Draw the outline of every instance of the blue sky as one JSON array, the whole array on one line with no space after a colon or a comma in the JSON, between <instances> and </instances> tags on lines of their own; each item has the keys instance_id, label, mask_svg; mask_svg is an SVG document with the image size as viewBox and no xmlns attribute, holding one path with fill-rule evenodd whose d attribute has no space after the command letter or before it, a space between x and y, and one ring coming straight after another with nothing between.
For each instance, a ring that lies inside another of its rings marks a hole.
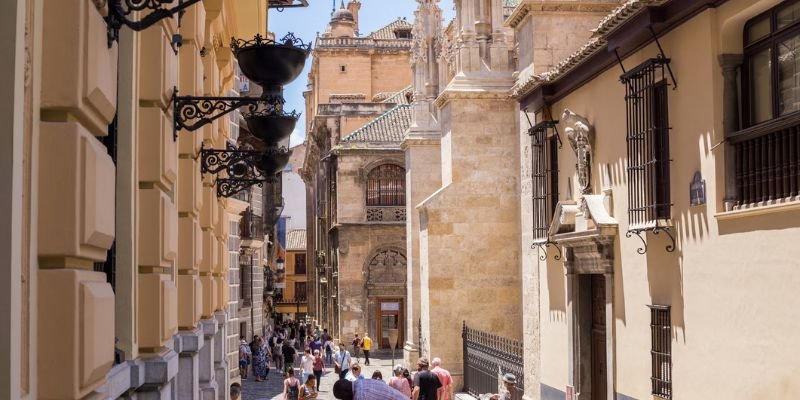
<instances>
[{"instance_id":1,"label":"blue sky","mask_svg":"<svg viewBox=\"0 0 800 400\"><path fill-rule=\"evenodd\" d=\"M334 2L339 7L339 0L309 0L309 8L301 8L285 9L283 13L271 8L269 18L269 29L279 38L283 37L287 32L292 32L298 37L307 42L313 42L318 32L323 32L329 21ZM413 15L418 3L414 0L361 0L362 5L359 15L359 30L362 35L368 34L384 26L399 17L404 17L413 23ZM304 101L301 93L306 89L308 71L312 61L309 58L304 72L298 79L285 87L284 96L287 102L285 108L291 110L304 111ZM291 138L291 147L303 142L305 134L303 130L306 115L303 115L297 125L299 129L294 132ZM441 0L440 5L444 12L445 21L451 19L454 14L452 0Z\"/></svg>"}]
</instances>

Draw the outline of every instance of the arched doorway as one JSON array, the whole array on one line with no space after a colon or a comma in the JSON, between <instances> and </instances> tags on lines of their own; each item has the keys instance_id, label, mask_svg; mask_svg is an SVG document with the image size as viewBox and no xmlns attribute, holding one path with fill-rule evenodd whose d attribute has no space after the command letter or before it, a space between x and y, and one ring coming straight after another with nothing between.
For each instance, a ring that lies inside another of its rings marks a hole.
<instances>
[{"instance_id":1,"label":"arched doorway","mask_svg":"<svg viewBox=\"0 0 800 400\"><path fill-rule=\"evenodd\" d=\"M390 329L399 329L398 347L403 343L404 339L403 335L404 331L406 287L406 256L402 250L394 248L377 250L371 258L367 266L367 277L366 284L369 314L369 331L374 340L375 347L383 349L390 349L389 334Z\"/></svg>"}]
</instances>

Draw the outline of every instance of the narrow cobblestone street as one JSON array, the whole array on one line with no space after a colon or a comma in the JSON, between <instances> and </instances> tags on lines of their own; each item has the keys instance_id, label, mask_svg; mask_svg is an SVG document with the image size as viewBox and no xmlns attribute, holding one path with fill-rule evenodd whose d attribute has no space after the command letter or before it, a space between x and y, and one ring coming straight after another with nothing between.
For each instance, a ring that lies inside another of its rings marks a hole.
<instances>
[{"instance_id":1,"label":"narrow cobblestone street","mask_svg":"<svg viewBox=\"0 0 800 400\"><path fill-rule=\"evenodd\" d=\"M272 365L269 376L264 382L256 382L252 376L242 382L243 393L242 394L242 400L282 400L283 378L278 378ZM385 382L391 377L392 369L392 355L390 351L383 351L370 356L370 366L363 365L364 360L363 353L359 361L362 366L364 376L369 379L376 370L380 371ZM332 388L337 379L332 366L326 368L321 382L320 389L319 400L331 400L335 399L332 393ZM399 362L397 358L402 358L402 351L395 351L395 365Z\"/></svg>"}]
</instances>

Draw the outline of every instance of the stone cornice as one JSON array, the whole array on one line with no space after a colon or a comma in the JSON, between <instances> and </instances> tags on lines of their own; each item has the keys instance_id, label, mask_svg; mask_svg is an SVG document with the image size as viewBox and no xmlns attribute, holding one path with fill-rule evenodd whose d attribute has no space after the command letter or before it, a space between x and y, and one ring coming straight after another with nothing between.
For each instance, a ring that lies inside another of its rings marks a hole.
<instances>
[{"instance_id":1,"label":"stone cornice","mask_svg":"<svg viewBox=\"0 0 800 400\"><path fill-rule=\"evenodd\" d=\"M474 90L456 89L458 90L447 89L438 96L434 102L434 106L438 108L442 108L448 103L453 100L460 100L464 99L475 100L508 100L508 90L481 90L478 86Z\"/></svg>"},{"instance_id":2,"label":"stone cornice","mask_svg":"<svg viewBox=\"0 0 800 400\"><path fill-rule=\"evenodd\" d=\"M539 12L575 12L598 13L611 13L618 5L607 1L599 1L592 3L577 3L574 1L562 1L534 2L528 1L519 4L505 22L504 25L511 28L517 28L521 23L529 14Z\"/></svg>"}]
</instances>

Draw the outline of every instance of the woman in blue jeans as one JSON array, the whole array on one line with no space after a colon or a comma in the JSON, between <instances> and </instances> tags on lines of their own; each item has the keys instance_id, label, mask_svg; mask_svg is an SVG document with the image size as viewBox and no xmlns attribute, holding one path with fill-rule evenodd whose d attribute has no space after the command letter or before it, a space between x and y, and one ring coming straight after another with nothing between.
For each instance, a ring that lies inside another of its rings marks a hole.
<instances>
[{"instance_id":1,"label":"woman in blue jeans","mask_svg":"<svg viewBox=\"0 0 800 400\"><path fill-rule=\"evenodd\" d=\"M334 361L335 365L339 370L339 379L344 379L344 378L349 370L352 362L350 353L346 349L344 343L339 343L339 351L337 351L334 357Z\"/></svg>"}]
</instances>

